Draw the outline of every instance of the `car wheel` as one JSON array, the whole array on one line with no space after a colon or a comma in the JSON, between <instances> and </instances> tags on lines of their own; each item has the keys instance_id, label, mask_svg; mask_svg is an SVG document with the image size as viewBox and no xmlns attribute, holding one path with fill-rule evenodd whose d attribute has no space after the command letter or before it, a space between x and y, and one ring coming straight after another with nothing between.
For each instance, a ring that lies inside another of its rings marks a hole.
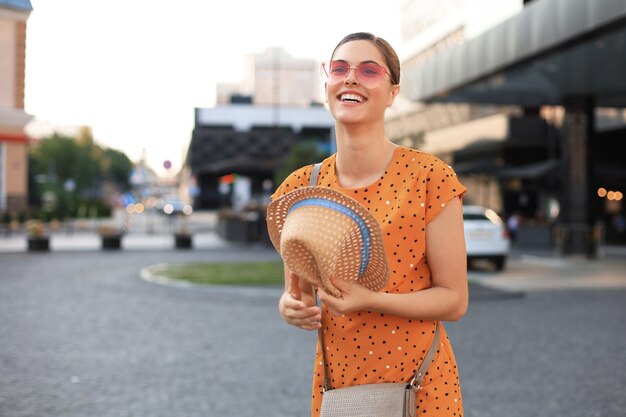
<instances>
[{"instance_id":1,"label":"car wheel","mask_svg":"<svg viewBox=\"0 0 626 417\"><path fill-rule=\"evenodd\" d=\"M495 263L496 270L501 271L504 269L506 262L506 257L504 256L496 256L498 257L494 257L493 259L494 265Z\"/></svg>"}]
</instances>

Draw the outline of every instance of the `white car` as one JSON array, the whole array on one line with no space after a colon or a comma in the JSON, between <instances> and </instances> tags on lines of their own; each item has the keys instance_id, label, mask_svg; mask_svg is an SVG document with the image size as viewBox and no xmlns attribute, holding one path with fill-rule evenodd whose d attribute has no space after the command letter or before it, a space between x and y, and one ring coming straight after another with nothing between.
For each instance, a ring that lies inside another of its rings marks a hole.
<instances>
[{"instance_id":1,"label":"white car","mask_svg":"<svg viewBox=\"0 0 626 417\"><path fill-rule=\"evenodd\" d=\"M499 215L493 210L483 207L472 205L463 206L464 230L468 260L468 264L474 259L486 259L494 263L495 267L499 271L504 269L510 250L510 243L509 234L505 223Z\"/></svg>"}]
</instances>

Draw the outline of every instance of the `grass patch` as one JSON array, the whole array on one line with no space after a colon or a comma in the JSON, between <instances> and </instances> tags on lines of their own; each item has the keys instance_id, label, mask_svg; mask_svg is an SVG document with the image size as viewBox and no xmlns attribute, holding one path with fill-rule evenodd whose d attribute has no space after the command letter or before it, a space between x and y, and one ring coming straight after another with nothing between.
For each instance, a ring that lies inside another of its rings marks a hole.
<instances>
[{"instance_id":1,"label":"grass patch","mask_svg":"<svg viewBox=\"0 0 626 417\"><path fill-rule=\"evenodd\" d=\"M182 264L166 264L153 266L149 268L150 273L156 276L186 281L196 284L225 285L248 285L252 286L277 285L282 285L284 281L283 276L283 263L279 261L272 261L268 262L224 262L220 263L206 262L198 262Z\"/></svg>"}]
</instances>

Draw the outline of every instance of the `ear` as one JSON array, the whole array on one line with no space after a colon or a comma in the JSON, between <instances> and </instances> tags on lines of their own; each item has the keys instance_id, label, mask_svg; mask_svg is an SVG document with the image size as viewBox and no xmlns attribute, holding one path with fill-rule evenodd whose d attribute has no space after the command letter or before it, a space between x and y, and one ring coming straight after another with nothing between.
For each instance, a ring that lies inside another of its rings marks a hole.
<instances>
[{"instance_id":1,"label":"ear","mask_svg":"<svg viewBox=\"0 0 626 417\"><path fill-rule=\"evenodd\" d=\"M400 91L400 86L399 84L397 85L393 85L390 90L390 94L389 99L387 105L387 107L391 107L391 106L395 100Z\"/></svg>"},{"instance_id":2,"label":"ear","mask_svg":"<svg viewBox=\"0 0 626 417\"><path fill-rule=\"evenodd\" d=\"M324 82L324 90L325 100L327 104L328 102L328 89L327 82Z\"/></svg>"}]
</instances>

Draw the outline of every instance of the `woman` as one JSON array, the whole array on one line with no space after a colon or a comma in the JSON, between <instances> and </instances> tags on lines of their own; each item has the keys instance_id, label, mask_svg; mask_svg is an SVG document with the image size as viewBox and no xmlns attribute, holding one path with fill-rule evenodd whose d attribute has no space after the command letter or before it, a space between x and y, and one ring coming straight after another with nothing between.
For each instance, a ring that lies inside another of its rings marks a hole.
<instances>
[{"instance_id":1,"label":"woman","mask_svg":"<svg viewBox=\"0 0 626 417\"><path fill-rule=\"evenodd\" d=\"M409 381L431 343L437 321L457 321L465 314L468 302L465 245L463 231L461 197L465 190L450 167L434 156L415 150L395 145L384 136L384 117L386 109L392 105L400 90L400 66L398 56L387 42L369 33L353 33L340 41L325 68L328 75L325 88L329 109L336 122L337 153L323 161L318 184L344 193L361 202L377 219L382 229L390 275L389 283L382 291L374 292L359 285L338 280L332 282L342 292L340 298L318 289L324 312L316 307L311 286L301 280L285 266L285 291L279 302L279 312L287 323L306 330L324 329L324 345L329 347L326 365L333 388L369 383ZM462 416L462 403L457 368L449 340L443 330L440 349L417 396L418 415L441 416ZM312 166L307 166L296 171L285 180L271 198L275 199L294 189L307 186ZM313 385L312 416L319 415L322 393L321 357L318 345Z\"/></svg>"}]
</instances>

